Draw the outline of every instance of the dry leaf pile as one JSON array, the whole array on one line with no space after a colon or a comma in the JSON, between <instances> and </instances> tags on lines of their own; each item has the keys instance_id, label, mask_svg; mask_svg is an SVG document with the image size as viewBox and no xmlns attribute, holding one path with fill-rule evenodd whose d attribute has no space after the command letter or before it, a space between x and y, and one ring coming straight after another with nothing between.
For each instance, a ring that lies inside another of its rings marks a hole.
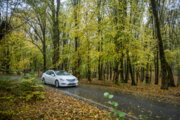
<instances>
[{"instance_id":1,"label":"dry leaf pile","mask_svg":"<svg viewBox=\"0 0 180 120\"><path fill-rule=\"evenodd\" d=\"M71 97L54 91L48 90L46 90L46 97L44 100L33 102L27 102L23 101L18 104L18 107L16 107L17 114L14 117L14 119L20 120L21 119L36 119L55 120L83 120L88 119L92 120L95 119L104 120L108 119L107 120L111 119L107 117L108 112L106 111L100 110L97 108L93 106L87 104Z\"/></svg>"}]
</instances>

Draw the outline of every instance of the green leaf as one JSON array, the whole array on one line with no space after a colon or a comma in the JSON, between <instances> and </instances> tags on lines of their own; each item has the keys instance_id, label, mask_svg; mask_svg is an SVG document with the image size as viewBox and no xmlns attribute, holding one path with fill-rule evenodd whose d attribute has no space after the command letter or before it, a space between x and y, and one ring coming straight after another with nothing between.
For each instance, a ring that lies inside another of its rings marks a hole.
<instances>
[{"instance_id":1,"label":"green leaf","mask_svg":"<svg viewBox=\"0 0 180 120\"><path fill-rule=\"evenodd\" d=\"M112 105L112 102L110 101L108 101L108 104Z\"/></svg>"},{"instance_id":2,"label":"green leaf","mask_svg":"<svg viewBox=\"0 0 180 120\"><path fill-rule=\"evenodd\" d=\"M118 105L118 103L113 101L112 104L113 106L117 107Z\"/></svg>"},{"instance_id":3,"label":"green leaf","mask_svg":"<svg viewBox=\"0 0 180 120\"><path fill-rule=\"evenodd\" d=\"M120 111L118 113L119 118L120 117L124 117L125 115L125 113Z\"/></svg>"},{"instance_id":4,"label":"green leaf","mask_svg":"<svg viewBox=\"0 0 180 120\"><path fill-rule=\"evenodd\" d=\"M111 99L115 96L111 94L107 97L110 99Z\"/></svg>"},{"instance_id":5,"label":"green leaf","mask_svg":"<svg viewBox=\"0 0 180 120\"><path fill-rule=\"evenodd\" d=\"M106 91L104 94L104 97L108 97L109 95L108 91L107 93Z\"/></svg>"},{"instance_id":6,"label":"green leaf","mask_svg":"<svg viewBox=\"0 0 180 120\"><path fill-rule=\"evenodd\" d=\"M117 113L117 110L113 108L112 111L113 113Z\"/></svg>"}]
</instances>

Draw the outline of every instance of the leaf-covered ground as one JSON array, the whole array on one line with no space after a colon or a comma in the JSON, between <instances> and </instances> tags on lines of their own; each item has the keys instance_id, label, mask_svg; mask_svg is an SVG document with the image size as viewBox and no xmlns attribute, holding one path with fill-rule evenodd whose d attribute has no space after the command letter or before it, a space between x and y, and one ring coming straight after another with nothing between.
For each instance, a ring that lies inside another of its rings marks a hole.
<instances>
[{"instance_id":1,"label":"leaf-covered ground","mask_svg":"<svg viewBox=\"0 0 180 120\"><path fill-rule=\"evenodd\" d=\"M108 112L106 111L100 110L97 108L93 106L87 104L83 102L76 100L76 99L54 91L49 90L45 90L46 92L46 98L43 100L38 101L34 102L19 101L19 103L15 106L13 106L17 108L14 110L18 113L15 115L14 115L13 119L17 120L28 119L40 119L42 118L46 120L52 120L50 119L57 120L55 119L66 120L74 120L97 119L104 120L108 119L109 120L111 118L107 118L107 116Z\"/></svg>"}]
</instances>

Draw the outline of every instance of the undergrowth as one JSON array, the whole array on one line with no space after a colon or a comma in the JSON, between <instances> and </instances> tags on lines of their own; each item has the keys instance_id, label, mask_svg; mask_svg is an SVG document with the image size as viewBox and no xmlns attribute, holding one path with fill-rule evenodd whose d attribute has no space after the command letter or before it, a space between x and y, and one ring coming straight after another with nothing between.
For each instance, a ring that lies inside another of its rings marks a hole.
<instances>
[{"instance_id":1,"label":"undergrowth","mask_svg":"<svg viewBox=\"0 0 180 120\"><path fill-rule=\"evenodd\" d=\"M17 79L6 78L2 78L0 77L0 113L0 119L3 120L8 119L12 119L12 116L16 114L16 113L13 108L18 102L27 101L34 101L42 99L46 98L45 97L45 95L44 88L33 74L28 74L24 76L19 80Z\"/></svg>"}]
</instances>

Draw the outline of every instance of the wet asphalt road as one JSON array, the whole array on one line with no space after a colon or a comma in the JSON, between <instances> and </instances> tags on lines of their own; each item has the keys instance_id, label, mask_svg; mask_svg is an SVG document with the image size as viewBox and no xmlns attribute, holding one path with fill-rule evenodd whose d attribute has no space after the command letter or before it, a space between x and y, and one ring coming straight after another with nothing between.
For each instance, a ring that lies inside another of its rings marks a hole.
<instances>
[{"instance_id":1,"label":"wet asphalt road","mask_svg":"<svg viewBox=\"0 0 180 120\"><path fill-rule=\"evenodd\" d=\"M89 99L98 103L105 104L103 105L109 106L107 103L108 99L103 97L104 93L104 92L108 92L114 95L114 98L111 100L118 102L119 105L118 105L117 109L124 112L129 113L133 113L131 114L137 117L139 116L137 115L146 115L151 120L180 120L180 106L169 103L160 102L153 100L140 96L136 96L131 94L125 93L119 92L121 91L111 90L110 89L103 87L99 86L87 85L80 85L77 87L73 87L57 88L53 87L55 86L45 85L48 88L57 91L65 93L68 93L80 96L84 98ZM16 76L14 77L12 76L10 77L15 79L20 78ZM6 76L2 76L5 77L6 79Z\"/></svg>"},{"instance_id":2,"label":"wet asphalt road","mask_svg":"<svg viewBox=\"0 0 180 120\"><path fill-rule=\"evenodd\" d=\"M108 99L103 97L104 93L104 92L108 92L114 95L114 98L111 100L118 102L119 106L116 108L119 110L127 113L131 113L135 116L138 117L139 115L143 115L148 116L148 119L153 120L180 120L180 106L172 105L174 104L160 102L146 98L140 96L136 96L131 94L123 93L115 90L113 91L107 88L102 87L98 86L88 85L80 85L77 87L57 88L48 85L48 87L51 87L51 89L55 89L57 91L74 94L94 101L98 103L105 104L103 105L109 106L107 103Z\"/></svg>"}]
</instances>

